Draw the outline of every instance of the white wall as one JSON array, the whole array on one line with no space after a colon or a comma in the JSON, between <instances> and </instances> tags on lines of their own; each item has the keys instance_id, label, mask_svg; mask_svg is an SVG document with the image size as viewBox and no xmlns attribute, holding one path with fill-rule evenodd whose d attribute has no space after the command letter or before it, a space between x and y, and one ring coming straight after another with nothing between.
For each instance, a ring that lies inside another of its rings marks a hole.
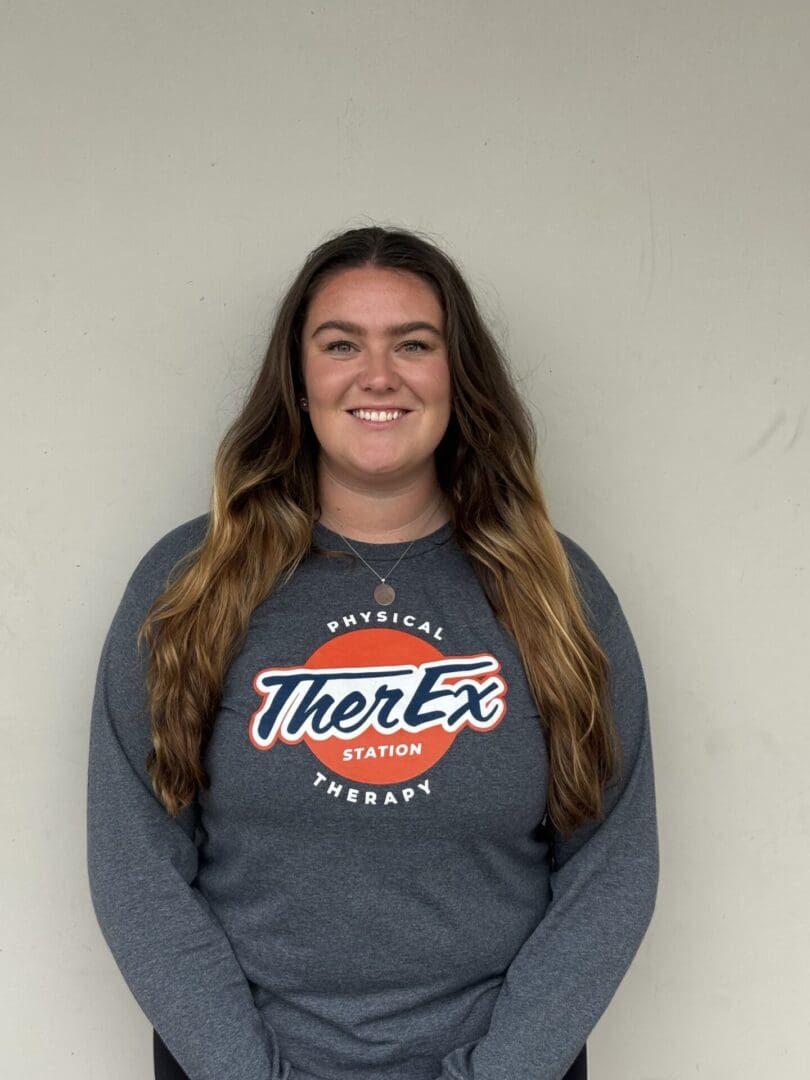
<instances>
[{"instance_id":1,"label":"white wall","mask_svg":"<svg viewBox=\"0 0 810 1080\"><path fill-rule=\"evenodd\" d=\"M307 251L334 229L375 221L424 229L461 262L507 348L538 419L542 474L556 525L589 550L618 590L638 641L650 688L662 848L658 912L632 969L588 1043L593 1080L686 1080L693 1077L804 1079L808 1060L808 645L810 506L807 502L810 296L810 9L804 1L555 2L175 2L36 4L3 5L2 330L2 618L0 628L3 835L0 1070L4 1076L132 1080L151 1075L150 1028L117 971L91 912L84 860L86 753L92 686L102 640L126 579L144 550L173 525L207 509L212 454L261 355L276 299Z\"/></svg>"}]
</instances>

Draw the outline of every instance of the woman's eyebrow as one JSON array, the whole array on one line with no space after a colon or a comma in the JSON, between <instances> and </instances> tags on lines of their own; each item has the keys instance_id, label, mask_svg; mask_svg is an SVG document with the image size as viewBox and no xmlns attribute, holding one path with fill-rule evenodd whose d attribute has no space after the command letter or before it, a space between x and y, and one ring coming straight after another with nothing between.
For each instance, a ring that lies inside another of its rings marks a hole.
<instances>
[{"instance_id":1,"label":"woman's eyebrow","mask_svg":"<svg viewBox=\"0 0 810 1080\"><path fill-rule=\"evenodd\" d=\"M387 327L385 332L387 336L392 337L414 332L418 330L428 330L441 337L441 331L431 324L424 321L413 321ZM334 329L360 336L365 336L364 328L356 324L342 320L327 320L319 325L312 333L312 338L325 329Z\"/></svg>"}]
</instances>

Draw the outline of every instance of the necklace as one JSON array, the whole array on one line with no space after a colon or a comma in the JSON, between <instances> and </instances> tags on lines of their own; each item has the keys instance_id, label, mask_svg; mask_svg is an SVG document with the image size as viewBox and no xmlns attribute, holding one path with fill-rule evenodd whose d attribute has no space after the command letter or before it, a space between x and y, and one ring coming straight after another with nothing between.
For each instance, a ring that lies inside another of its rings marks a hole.
<instances>
[{"instance_id":1,"label":"necklace","mask_svg":"<svg viewBox=\"0 0 810 1080\"><path fill-rule=\"evenodd\" d=\"M396 592L386 579L396 568L418 538L414 538L385 577L381 576L366 560L343 534L338 533L345 542L357 556L379 580L373 591L374 598L380 605L390 605L396 597ZM441 503L442 495L434 506L426 523L430 521Z\"/></svg>"}]
</instances>

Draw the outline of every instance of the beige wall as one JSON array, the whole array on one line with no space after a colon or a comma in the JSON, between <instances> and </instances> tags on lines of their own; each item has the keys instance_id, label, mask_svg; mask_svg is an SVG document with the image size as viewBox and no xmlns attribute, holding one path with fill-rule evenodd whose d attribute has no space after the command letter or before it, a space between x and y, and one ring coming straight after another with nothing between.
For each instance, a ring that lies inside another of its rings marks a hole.
<instances>
[{"instance_id":1,"label":"beige wall","mask_svg":"<svg viewBox=\"0 0 810 1080\"><path fill-rule=\"evenodd\" d=\"M0 1071L4 1076L134 1080L151 1075L149 1026L120 977L91 912L84 860L86 753L92 683L103 637L126 579L143 552L170 527L207 509L211 456L261 353L276 298L305 253L330 231L371 220L425 229L461 262L510 353L539 421L542 475L556 526L588 549L617 588L638 639L650 690L659 797L662 872L657 915L632 969L589 1042L594 1080L806 1078L810 799L808 795L809 443L810 7L797 2L486 2L128 3L27 4L14 0L3 8L2 458L2 911Z\"/></svg>"}]
</instances>

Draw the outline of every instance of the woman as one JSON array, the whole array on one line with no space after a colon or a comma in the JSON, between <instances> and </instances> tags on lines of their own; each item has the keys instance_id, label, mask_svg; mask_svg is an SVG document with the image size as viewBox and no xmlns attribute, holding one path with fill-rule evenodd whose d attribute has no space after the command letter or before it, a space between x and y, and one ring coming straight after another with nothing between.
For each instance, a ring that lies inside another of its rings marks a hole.
<instances>
[{"instance_id":1,"label":"woman","mask_svg":"<svg viewBox=\"0 0 810 1080\"><path fill-rule=\"evenodd\" d=\"M550 524L535 468L535 432L501 354L453 260L417 234L372 227L346 231L313 250L280 304L266 356L247 403L219 446L210 513L179 525L150 548L133 572L103 646L93 707L88 799L88 857L92 898L102 930L128 985L154 1027L156 1077L226 1080L579 1080L585 1077L585 1040L622 980L652 917L658 881L657 825L646 691L638 654L616 594L590 556Z\"/></svg>"}]
</instances>

